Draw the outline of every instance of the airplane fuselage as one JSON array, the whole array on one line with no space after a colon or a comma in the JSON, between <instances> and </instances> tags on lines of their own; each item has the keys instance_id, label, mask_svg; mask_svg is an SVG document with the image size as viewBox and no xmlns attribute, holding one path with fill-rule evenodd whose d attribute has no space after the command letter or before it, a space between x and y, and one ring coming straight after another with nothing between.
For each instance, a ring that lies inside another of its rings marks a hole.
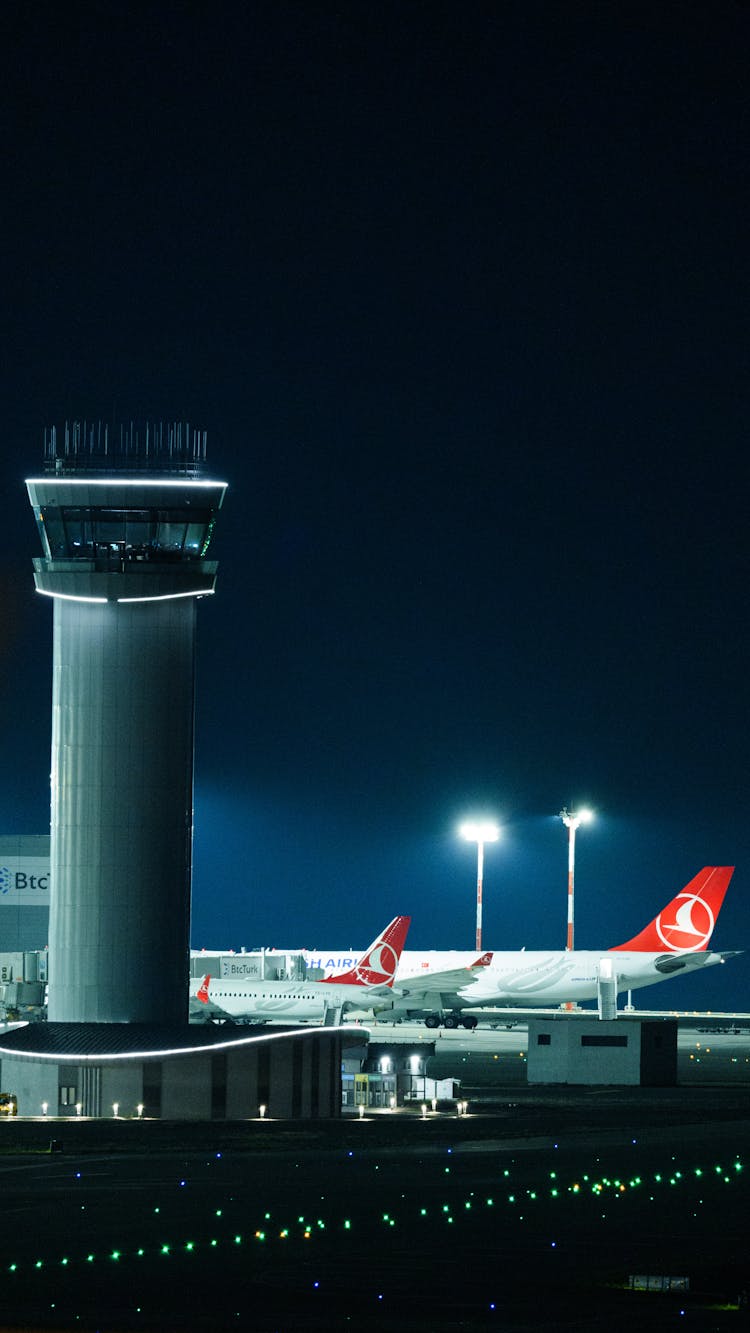
<instances>
[{"instance_id":1,"label":"airplane fuselage","mask_svg":"<svg viewBox=\"0 0 750 1333\"><path fill-rule=\"evenodd\" d=\"M722 962L722 954L708 951L651 952L616 950L529 951L528 950L493 952L490 963L457 990L443 992L444 1002L454 1008L479 1007L483 1005L534 1006L546 1007L597 999L600 967L603 959L609 960L618 993L639 989ZM394 998L396 1009L419 1009L420 977L427 987L431 973L454 968L467 967L476 959L476 951L411 951L402 952L395 981ZM331 959L334 967L344 966L349 955L340 952L311 952L309 966L323 966ZM425 994L423 1008L430 1008L435 1001Z\"/></svg>"},{"instance_id":2,"label":"airplane fuselage","mask_svg":"<svg viewBox=\"0 0 750 1333\"><path fill-rule=\"evenodd\" d=\"M681 952L591 951L534 951L495 953L489 966L458 993L463 1003L554 1006L563 1003L597 999L602 963L608 964L618 993L653 985L673 977L720 963L724 960L719 953L685 951Z\"/></svg>"},{"instance_id":3,"label":"airplane fuselage","mask_svg":"<svg viewBox=\"0 0 750 1333\"><path fill-rule=\"evenodd\" d=\"M379 1011L392 1007L392 998L379 995L370 995L366 987L308 982L226 980L210 979L207 1002L199 1000L197 992L202 983L195 979L190 986L190 1005L194 1016L202 1012L207 1018L227 1017L237 1020L258 1021L323 1022L330 1013L354 1008Z\"/></svg>"}]
</instances>

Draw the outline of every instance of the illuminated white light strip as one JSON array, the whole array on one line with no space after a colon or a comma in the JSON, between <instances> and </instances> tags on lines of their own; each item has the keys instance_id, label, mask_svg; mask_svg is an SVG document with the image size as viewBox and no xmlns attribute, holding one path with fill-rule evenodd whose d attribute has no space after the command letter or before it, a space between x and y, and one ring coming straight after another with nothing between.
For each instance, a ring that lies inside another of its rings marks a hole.
<instances>
[{"instance_id":1,"label":"illuminated white light strip","mask_svg":"<svg viewBox=\"0 0 750 1333\"><path fill-rule=\"evenodd\" d=\"M208 595L213 595L214 589L207 588L193 591L151 596L131 597L122 597L115 600L119 603L135 603L168 600L173 600L181 598L200 597Z\"/></svg>"},{"instance_id":2,"label":"illuminated white light strip","mask_svg":"<svg viewBox=\"0 0 750 1333\"><path fill-rule=\"evenodd\" d=\"M209 588L180 593L124 598L112 598L67 594L36 588L37 593L56 599L88 603L105 604L111 601L119 604L128 603L140 603L187 598L198 598L214 594L215 590Z\"/></svg>"},{"instance_id":3,"label":"illuminated white light strip","mask_svg":"<svg viewBox=\"0 0 750 1333\"><path fill-rule=\"evenodd\" d=\"M0 1045L0 1054L21 1058L69 1063L136 1060L157 1057L189 1055L232 1049L266 1042L331 1033L341 1034L344 1029L340 1026L305 1027L298 1029L290 1029L282 1033L267 1034L254 1037L246 1037L203 1045L129 1052L64 1054L60 1053L36 1052L11 1048ZM371 1029L358 1026L355 1034L369 1033Z\"/></svg>"},{"instance_id":4,"label":"illuminated white light strip","mask_svg":"<svg viewBox=\"0 0 750 1333\"><path fill-rule=\"evenodd\" d=\"M62 600L66 600L91 603L106 603L109 599L105 597L83 596L53 592L45 589L36 588L35 591L39 594Z\"/></svg>"},{"instance_id":5,"label":"illuminated white light strip","mask_svg":"<svg viewBox=\"0 0 750 1333\"><path fill-rule=\"evenodd\" d=\"M153 479L121 478L75 478L46 477L26 479L25 484L29 486L84 486L155 487L202 488L227 488L228 483L218 481L186 479L182 480L170 479L157 480Z\"/></svg>"}]
</instances>

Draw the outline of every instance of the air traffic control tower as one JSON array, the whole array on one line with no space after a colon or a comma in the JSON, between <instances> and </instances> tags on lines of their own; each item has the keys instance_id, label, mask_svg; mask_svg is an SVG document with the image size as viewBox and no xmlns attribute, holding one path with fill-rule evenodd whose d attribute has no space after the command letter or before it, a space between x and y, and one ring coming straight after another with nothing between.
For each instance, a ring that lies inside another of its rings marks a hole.
<instances>
[{"instance_id":1,"label":"air traffic control tower","mask_svg":"<svg viewBox=\"0 0 750 1333\"><path fill-rule=\"evenodd\" d=\"M34 563L36 590L54 601L50 846L49 1021L67 1023L186 1023L191 877L196 603L214 591L217 564L206 558L226 484L205 478L205 435L184 423L159 423L113 431L101 423L73 423L46 432L43 475L26 481L44 552Z\"/></svg>"}]
</instances>

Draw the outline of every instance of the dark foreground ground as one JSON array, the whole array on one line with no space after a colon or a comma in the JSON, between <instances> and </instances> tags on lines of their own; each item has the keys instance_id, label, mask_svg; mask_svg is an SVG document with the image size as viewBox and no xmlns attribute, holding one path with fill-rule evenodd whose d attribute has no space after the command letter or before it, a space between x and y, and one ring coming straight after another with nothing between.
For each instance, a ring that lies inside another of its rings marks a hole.
<instances>
[{"instance_id":1,"label":"dark foreground ground","mask_svg":"<svg viewBox=\"0 0 750 1333\"><path fill-rule=\"evenodd\" d=\"M423 1121L418 1110L315 1126L261 1121L227 1124L19 1121L0 1124L0 1183L4 1234L0 1256L0 1328L201 1333L205 1330L391 1329L409 1331L587 1329L750 1329L743 1293L750 1287L750 1091L746 1088L536 1090L510 1086L459 1119L447 1108ZM628 1289L633 1276L689 1280L689 1289L665 1293Z\"/></svg>"}]
</instances>

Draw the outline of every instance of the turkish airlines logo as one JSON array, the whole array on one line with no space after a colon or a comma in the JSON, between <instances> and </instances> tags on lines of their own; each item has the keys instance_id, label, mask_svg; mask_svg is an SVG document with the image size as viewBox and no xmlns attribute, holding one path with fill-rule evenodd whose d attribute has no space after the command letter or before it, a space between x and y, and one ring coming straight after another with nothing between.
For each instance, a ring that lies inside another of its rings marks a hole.
<instances>
[{"instance_id":1,"label":"turkish airlines logo","mask_svg":"<svg viewBox=\"0 0 750 1333\"><path fill-rule=\"evenodd\" d=\"M671 951L697 951L707 946L715 924L715 919L711 908L699 895L683 892L657 917L654 924L659 937L666 948Z\"/></svg>"},{"instance_id":2,"label":"turkish airlines logo","mask_svg":"<svg viewBox=\"0 0 750 1333\"><path fill-rule=\"evenodd\" d=\"M391 984L395 976L398 964L398 955L390 944L379 941L371 951L355 968L355 974L359 983L365 986L376 986L386 984Z\"/></svg>"}]
</instances>

